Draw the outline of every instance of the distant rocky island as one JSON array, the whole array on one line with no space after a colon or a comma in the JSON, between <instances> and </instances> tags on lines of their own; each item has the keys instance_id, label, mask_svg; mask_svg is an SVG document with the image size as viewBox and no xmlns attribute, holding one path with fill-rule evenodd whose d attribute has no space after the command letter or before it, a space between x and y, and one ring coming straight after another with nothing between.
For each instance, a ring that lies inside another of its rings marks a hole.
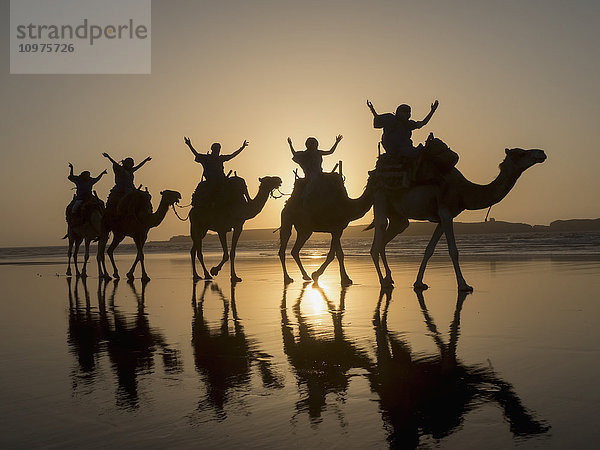
<instances>
[{"instance_id":1,"label":"distant rocky island","mask_svg":"<svg viewBox=\"0 0 600 450\"><path fill-rule=\"evenodd\" d=\"M491 219L486 222L475 222L471 223L455 222L454 227L455 234L487 234L510 233L537 233L560 232L564 233L575 232L600 232L600 218L596 219L581 219L559 220L554 221L548 225L532 225L524 223L514 223ZM245 229L240 239L244 241L257 240L271 240L279 238L273 227L272 229ZM411 222L410 227L401 235L410 236L431 235L436 225L428 222ZM357 238L370 236L370 232L363 232L367 224L349 226L344 233L344 238ZM175 243L187 243L191 240L189 235L178 235L172 237L168 242Z\"/></svg>"}]
</instances>

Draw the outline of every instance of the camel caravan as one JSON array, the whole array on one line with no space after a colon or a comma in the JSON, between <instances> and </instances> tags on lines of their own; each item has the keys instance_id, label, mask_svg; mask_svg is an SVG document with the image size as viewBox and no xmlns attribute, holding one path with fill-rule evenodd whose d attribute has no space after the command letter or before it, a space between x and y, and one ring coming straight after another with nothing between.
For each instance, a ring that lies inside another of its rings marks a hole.
<instances>
[{"instance_id":1,"label":"camel caravan","mask_svg":"<svg viewBox=\"0 0 600 450\"><path fill-rule=\"evenodd\" d=\"M323 157L334 153L343 136L339 134L330 150L320 150L318 140L310 136L305 143L306 149L297 152L290 137L287 141L294 161L304 172L303 178L296 171L293 190L281 213L279 256L285 285L294 281L286 268L287 245L295 228L297 237L290 252L304 280L317 282L332 260L338 260L342 286L351 285L352 281L345 269L341 237L350 222L362 218L373 206L373 222L366 228L374 230L370 253L382 288L391 288L394 283L386 255L386 245L409 226L409 219L429 221L437 224L423 257L413 287L418 290L428 289L423 280L427 264L441 236L445 235L460 292L472 291L461 272L452 221L464 210L487 209L505 197L525 170L547 159L542 149L506 149L498 177L486 185L475 184L466 179L456 167L459 156L431 132L424 144L413 145L412 131L426 126L439 106L436 100L422 121L411 120L411 106L401 104L394 113L378 114L371 102L366 103L373 116L373 127L383 130L375 168L367 173L364 191L358 198L350 198L346 190L341 160L331 172L323 172ZM98 241L97 259L99 278L120 278L114 258L114 250L125 237L132 237L138 252L126 277L133 280L136 266L140 263L143 282L150 279L145 269L143 249L150 229L161 224L170 207L174 210L181 197L178 191L163 190L158 208L154 212L150 192L134 186L134 173L152 158L147 158L137 165L129 157L119 162L103 152L112 165L115 181L105 205L92 188L107 171L93 178L88 170L75 177L71 163L68 179L76 185L76 193L66 210L68 249L67 275L71 277L71 258L77 275L85 278L90 242ZM242 281L235 271L235 254L244 223L261 212L267 201L282 184L282 178L275 176L262 177L257 194L251 197L244 179L231 170L226 176L223 164L238 156L249 144L245 140L239 150L222 156L220 143L214 143L207 154L197 152L188 136L183 141L203 168L203 175L193 194L189 216L192 245L190 253L194 280L216 277L225 263L229 260L231 282ZM314 232L329 233L331 237L329 250L322 265L309 276L300 260L300 251ZM204 262L202 243L209 230L218 234L223 253L220 262L208 270ZM85 245L85 259L80 272L77 262L78 249L83 241ZM105 253L109 258L113 270L112 277L106 268ZM231 250L227 244L227 234L232 231ZM197 272L196 259L201 263L202 275Z\"/></svg>"}]
</instances>

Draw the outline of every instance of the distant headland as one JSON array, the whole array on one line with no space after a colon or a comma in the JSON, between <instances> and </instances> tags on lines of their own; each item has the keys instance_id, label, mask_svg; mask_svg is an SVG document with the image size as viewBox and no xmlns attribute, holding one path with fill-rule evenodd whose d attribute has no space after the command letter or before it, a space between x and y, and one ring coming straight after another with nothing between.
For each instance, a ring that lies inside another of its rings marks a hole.
<instances>
[{"instance_id":1,"label":"distant headland","mask_svg":"<svg viewBox=\"0 0 600 450\"><path fill-rule=\"evenodd\" d=\"M455 234L483 234L516 233L579 232L600 232L600 218L594 219L580 219L558 220L552 222L548 225L532 225L524 223L515 223L496 220L492 218L485 222L455 222L454 228ZM274 233L275 229L249 229L244 231L241 240L245 241L254 240L272 240L277 238L278 234ZM413 222L402 235L409 236L431 235L436 225L428 222ZM367 224L349 226L344 233L344 238L355 238L364 237L368 235L363 231ZM190 241L190 235L178 235L172 237L168 242L175 243L184 243Z\"/></svg>"}]
</instances>

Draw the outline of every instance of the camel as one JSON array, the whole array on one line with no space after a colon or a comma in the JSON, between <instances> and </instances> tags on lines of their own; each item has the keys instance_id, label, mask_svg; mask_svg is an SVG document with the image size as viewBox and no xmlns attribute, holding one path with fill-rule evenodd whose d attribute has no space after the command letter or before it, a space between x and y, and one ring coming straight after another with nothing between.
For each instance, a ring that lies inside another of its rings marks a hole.
<instances>
[{"instance_id":1,"label":"camel","mask_svg":"<svg viewBox=\"0 0 600 450\"><path fill-rule=\"evenodd\" d=\"M302 312L301 303L305 295L309 282L305 281L295 302L291 307L295 320L288 315L287 294L288 284L284 285L281 306L281 328L284 352L293 370L302 399L296 403L296 415L303 412L308 413L311 424L318 423L322 418L322 414L327 408L328 393L339 401L347 395L351 377L350 372L360 369L366 371L370 370L372 365L367 352L356 345L345 333L343 321L346 294L349 286L341 286L339 306L335 305L327 296L324 290L318 286L313 287L324 300L331 319L331 327L328 334L320 327L315 327ZM343 423L343 414L340 409L338 415Z\"/></svg>"},{"instance_id":2,"label":"camel","mask_svg":"<svg viewBox=\"0 0 600 450\"><path fill-rule=\"evenodd\" d=\"M230 299L228 299L217 284L205 281L199 296L197 296L197 281L194 280L192 294L193 319L192 324L192 344L195 367L206 387L205 399L198 403L198 412L213 409L217 417L221 420L227 419L227 410L234 410L240 407L236 400L240 398L236 393L247 391L254 388L252 380L257 371L264 387L270 389L283 389L283 377L276 371L272 362L273 357L260 349L258 341L246 332L237 311L235 292L235 284L231 284ZM223 306L223 313L220 320L212 323L207 318L204 312L204 303L209 300L221 299ZM209 286L211 294L207 297Z\"/></svg>"},{"instance_id":3,"label":"camel","mask_svg":"<svg viewBox=\"0 0 600 450\"><path fill-rule=\"evenodd\" d=\"M393 283L385 252L386 245L409 226L409 219L426 220L437 224L423 257L416 280L413 285L415 289L427 289L428 285L422 281L428 261L433 254L440 237L445 234L450 255L454 267L459 291L473 291L472 287L467 284L461 272L453 228L453 219L465 210L485 209L501 201L513 187L522 173L534 165L545 161L546 155L542 150L536 149L525 150L520 148L505 149L505 158L500 165L500 174L488 185L480 185L470 182L455 167L446 173L438 184L427 184L417 185L401 191L393 191L383 188L374 187L374 221L368 228L375 228L372 246L370 252L382 287L391 287ZM430 133L426 146L449 147ZM385 269L385 278L379 266L380 256Z\"/></svg>"},{"instance_id":4,"label":"camel","mask_svg":"<svg viewBox=\"0 0 600 450\"><path fill-rule=\"evenodd\" d=\"M351 285L352 281L346 271L344 263L344 256L340 240L343 232L350 222L364 216L372 206L372 191L369 182L360 197L354 199L349 198L345 189L338 189L343 183L337 173L327 173L321 175L320 179L315 181L315 186L306 200L302 198L302 190L296 188L306 179L298 179L291 196L286 203L281 215L279 258L282 266L285 285L293 282L286 268L285 255L288 242L291 236L292 226L296 229L297 235L291 254L298 266L304 280L316 282L336 256L339 264L342 285ZM323 232L331 234L330 248L325 260L320 267L309 276L302 264L300 257L300 250L314 232Z\"/></svg>"},{"instance_id":5,"label":"camel","mask_svg":"<svg viewBox=\"0 0 600 450\"><path fill-rule=\"evenodd\" d=\"M85 278L87 275L86 269L89 256L89 247L91 242L98 239L100 235L104 206L102 202L92 205L82 205L82 212L85 216L83 223L73 223L71 214L67 213L67 233L62 239L68 238L68 267L66 273L67 277L72 275L71 266L71 256L72 256L75 269L76 275ZM80 273L77 263L77 258L80 245L84 241L85 249L85 253L83 267Z\"/></svg>"},{"instance_id":6,"label":"camel","mask_svg":"<svg viewBox=\"0 0 600 450\"><path fill-rule=\"evenodd\" d=\"M204 279L208 280L217 275L225 263L231 258L229 265L231 270L231 282L243 281L235 272L235 255L239 239L246 221L255 217L261 212L271 193L281 185L281 177L265 177L257 179L260 183L257 194L249 202L243 201L242 193L245 186L244 179L237 177L233 177L227 180L232 192L236 191L240 201L223 202L219 205L213 206L202 203L193 205L190 214L190 232L193 242L190 254L192 261L192 272L196 281L202 279L196 270L196 258L197 256L204 272ZM223 256L218 264L211 268L209 273L204 264L204 257L202 253L202 241L209 230L217 231L223 252ZM233 229L233 235L231 242L231 253L227 249L227 233Z\"/></svg>"},{"instance_id":7,"label":"camel","mask_svg":"<svg viewBox=\"0 0 600 450\"><path fill-rule=\"evenodd\" d=\"M156 227L163 221L169 207L181 200L181 193L170 190L161 191L161 199L158 209L153 214L150 194L146 191L136 190L123 198L119 203L116 211L106 211L103 220L102 233L99 240L97 258L100 275L107 279L111 278L106 268L104 255L109 233L113 232L113 239L107 250L108 255L114 271L113 276L116 280L120 278L114 259L114 250L126 236L133 237L137 250L136 258L127 275L130 280L134 278L134 271L138 262L141 262L142 278L143 282L151 280L145 270L143 249L150 229Z\"/></svg>"},{"instance_id":8,"label":"camel","mask_svg":"<svg viewBox=\"0 0 600 450\"><path fill-rule=\"evenodd\" d=\"M457 349L460 332L461 312L468 292L459 290L454 316L449 328L449 340L445 342L426 306L422 291L417 289L416 293L426 326L438 349L435 353L419 353L412 350L408 341L404 339L405 333L394 333L388 329L387 316L392 290L382 289L374 314L375 348L376 360L368 376L372 391L379 396L381 414L389 432L388 441L391 448L417 448L422 436L430 435L434 439L440 439L450 435L460 428L468 414L486 404L496 404L501 410L514 437L524 438L546 433L550 428L546 422L538 419L534 412L525 407L511 383L503 379L487 364L466 364L457 357ZM386 300L382 312L381 307L384 296Z\"/></svg>"}]
</instances>

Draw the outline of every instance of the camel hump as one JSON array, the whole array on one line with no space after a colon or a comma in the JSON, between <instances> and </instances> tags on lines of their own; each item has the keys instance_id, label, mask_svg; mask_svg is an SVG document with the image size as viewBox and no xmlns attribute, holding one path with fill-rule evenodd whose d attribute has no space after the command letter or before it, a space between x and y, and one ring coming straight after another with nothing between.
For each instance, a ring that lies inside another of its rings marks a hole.
<instances>
[{"instance_id":1,"label":"camel hump","mask_svg":"<svg viewBox=\"0 0 600 450\"><path fill-rule=\"evenodd\" d=\"M243 178L236 175L225 179L221 181L203 181L198 184L192 196L192 205L198 207L207 207L211 208L228 207L235 204L245 202L244 193L247 192L247 185Z\"/></svg>"},{"instance_id":2,"label":"camel hump","mask_svg":"<svg viewBox=\"0 0 600 450\"><path fill-rule=\"evenodd\" d=\"M152 213L151 197L150 192L137 189L125 194L124 193L116 205L116 214L121 216L130 215L136 215L140 213Z\"/></svg>"},{"instance_id":3,"label":"camel hump","mask_svg":"<svg viewBox=\"0 0 600 450\"><path fill-rule=\"evenodd\" d=\"M81 225L90 220L91 217L94 212L99 212L100 214L104 214L105 208L104 202L94 195L91 195L82 200L73 199L66 208L66 221L71 225L76 226ZM75 207L76 202L81 202Z\"/></svg>"}]
</instances>

